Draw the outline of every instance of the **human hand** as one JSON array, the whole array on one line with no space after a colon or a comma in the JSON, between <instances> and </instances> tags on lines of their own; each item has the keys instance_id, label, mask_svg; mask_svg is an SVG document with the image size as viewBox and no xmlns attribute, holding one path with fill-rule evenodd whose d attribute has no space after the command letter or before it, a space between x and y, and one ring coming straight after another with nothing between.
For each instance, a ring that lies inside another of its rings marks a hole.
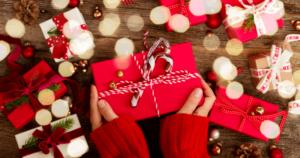
<instances>
[{"instance_id":1,"label":"human hand","mask_svg":"<svg viewBox=\"0 0 300 158\"><path fill-rule=\"evenodd\" d=\"M93 131L103 126L103 119L104 118L107 122L109 122L119 117L114 113L114 112L109 104L104 100L98 100L98 94L96 86L92 84L91 86L91 90L90 107L90 119L92 127L92 131ZM103 117L102 119L102 115Z\"/></svg>"},{"instance_id":2,"label":"human hand","mask_svg":"<svg viewBox=\"0 0 300 158\"><path fill-rule=\"evenodd\" d=\"M181 113L197 115L199 116L206 117L211 109L214 103L216 98L212 90L206 82L201 78L200 77L202 88L204 89L197 88L192 92L186 102L183 106L177 113ZM197 104L198 105L200 101L202 96L203 96L203 91L205 96L204 99L204 104L201 106L197 108Z\"/></svg>"}]
</instances>

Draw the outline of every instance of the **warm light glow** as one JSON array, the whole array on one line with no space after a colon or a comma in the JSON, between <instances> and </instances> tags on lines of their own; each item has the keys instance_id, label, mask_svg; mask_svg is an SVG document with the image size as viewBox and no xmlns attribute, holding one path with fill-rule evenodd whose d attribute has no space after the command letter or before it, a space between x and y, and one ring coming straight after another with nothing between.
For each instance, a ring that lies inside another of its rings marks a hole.
<instances>
[{"instance_id":1,"label":"warm light glow","mask_svg":"<svg viewBox=\"0 0 300 158\"><path fill-rule=\"evenodd\" d=\"M40 125L42 126L47 125L50 123L51 123L52 119L52 115L49 111L45 109L40 109L42 110L37 111L35 118L36 122Z\"/></svg>"},{"instance_id":2,"label":"warm light glow","mask_svg":"<svg viewBox=\"0 0 300 158\"><path fill-rule=\"evenodd\" d=\"M62 27L63 34L68 38L71 39L78 35L80 32L81 34L82 29L81 28L81 24L78 22L74 20L69 20L69 21L65 23ZM61 31L61 28L57 28L60 29Z\"/></svg>"},{"instance_id":3,"label":"warm light glow","mask_svg":"<svg viewBox=\"0 0 300 158\"><path fill-rule=\"evenodd\" d=\"M229 80L233 80L237 75L237 71L236 73L237 68L233 65L229 59L225 57L220 57L218 58L214 61L213 68L216 73L224 79Z\"/></svg>"},{"instance_id":4,"label":"warm light glow","mask_svg":"<svg viewBox=\"0 0 300 158\"><path fill-rule=\"evenodd\" d=\"M219 48L220 44L220 40L219 37L214 34L211 34L211 37L207 36L209 35L205 36L205 37L203 41L203 43L204 47L208 50L213 51Z\"/></svg>"},{"instance_id":5,"label":"warm light glow","mask_svg":"<svg viewBox=\"0 0 300 158\"><path fill-rule=\"evenodd\" d=\"M42 105L51 105L55 100L55 95L53 91L49 89L45 89L41 91L40 91L38 95L38 99Z\"/></svg>"},{"instance_id":6,"label":"warm light glow","mask_svg":"<svg viewBox=\"0 0 300 158\"><path fill-rule=\"evenodd\" d=\"M134 45L132 41L133 40L131 40L127 38L123 38L119 39L116 43L115 48L115 50L119 57L120 56L127 56L131 54L132 52L133 54L134 49Z\"/></svg>"},{"instance_id":7,"label":"warm light glow","mask_svg":"<svg viewBox=\"0 0 300 158\"><path fill-rule=\"evenodd\" d=\"M144 21L142 17L138 15L133 15L129 17L127 21L127 25L130 30L133 31L137 32L141 30L144 26Z\"/></svg>"},{"instance_id":8,"label":"warm light glow","mask_svg":"<svg viewBox=\"0 0 300 158\"><path fill-rule=\"evenodd\" d=\"M88 151L88 146L86 142L80 139L74 139L76 140L72 140L69 144L67 148L67 153L68 153L70 157L75 158L80 157L85 153Z\"/></svg>"},{"instance_id":9,"label":"warm light glow","mask_svg":"<svg viewBox=\"0 0 300 158\"><path fill-rule=\"evenodd\" d=\"M11 19L6 23L5 28L5 29L9 36L10 35L12 37L17 38L21 38L25 33L25 27L24 25L20 20L16 19Z\"/></svg>"},{"instance_id":10,"label":"warm light glow","mask_svg":"<svg viewBox=\"0 0 300 158\"><path fill-rule=\"evenodd\" d=\"M229 98L233 99L237 99L241 97L243 95L244 91L242 84L239 83L235 81L233 82L232 82L229 84L228 85L226 89L226 94Z\"/></svg>"},{"instance_id":11,"label":"warm light glow","mask_svg":"<svg viewBox=\"0 0 300 158\"><path fill-rule=\"evenodd\" d=\"M296 97L295 95L295 100L300 100L300 92L297 92Z\"/></svg>"},{"instance_id":12,"label":"warm light glow","mask_svg":"<svg viewBox=\"0 0 300 158\"><path fill-rule=\"evenodd\" d=\"M132 59L131 58L133 57L129 56L123 56L125 57L121 57L117 58L114 60L116 68L120 70L123 70L128 68L131 63Z\"/></svg>"},{"instance_id":13,"label":"warm light glow","mask_svg":"<svg viewBox=\"0 0 300 158\"><path fill-rule=\"evenodd\" d=\"M54 9L59 9L57 10L63 9L67 7L70 1L71 0L52 0L51 3L51 4Z\"/></svg>"},{"instance_id":14,"label":"warm light glow","mask_svg":"<svg viewBox=\"0 0 300 158\"><path fill-rule=\"evenodd\" d=\"M72 76L75 70L74 71L74 66L71 62L67 61L64 62L63 62L59 65L59 69L58 70L60 75L64 77L68 77Z\"/></svg>"},{"instance_id":15,"label":"warm light glow","mask_svg":"<svg viewBox=\"0 0 300 158\"><path fill-rule=\"evenodd\" d=\"M69 106L67 101L60 99L57 100L52 104L51 109L53 115L58 118L66 117L67 116L69 111L70 111Z\"/></svg>"},{"instance_id":16,"label":"warm light glow","mask_svg":"<svg viewBox=\"0 0 300 158\"><path fill-rule=\"evenodd\" d=\"M279 127L277 123L276 125L276 123L269 120L265 120L267 121L263 121L260 127L260 130L263 135L270 139L274 139L278 136L280 132L280 128Z\"/></svg>"},{"instance_id":17,"label":"warm light glow","mask_svg":"<svg viewBox=\"0 0 300 158\"><path fill-rule=\"evenodd\" d=\"M7 56L10 52L10 47L8 43L4 41L0 40L0 61L1 61L7 57Z\"/></svg>"},{"instance_id":18,"label":"warm light glow","mask_svg":"<svg viewBox=\"0 0 300 158\"><path fill-rule=\"evenodd\" d=\"M219 0L203 0L203 4L205 9L206 14L214 14L219 13L222 7L221 1ZM200 0L195 0L198 1ZM200 2L202 2L201 0Z\"/></svg>"},{"instance_id":19,"label":"warm light glow","mask_svg":"<svg viewBox=\"0 0 300 158\"><path fill-rule=\"evenodd\" d=\"M228 25L233 28L238 28L242 27L242 26L244 22L244 20L241 20L241 21L234 24L232 23L236 21L232 21L233 17L228 16L227 21ZM236 6L232 7L239 11L243 11L244 9L240 7Z\"/></svg>"},{"instance_id":20,"label":"warm light glow","mask_svg":"<svg viewBox=\"0 0 300 158\"><path fill-rule=\"evenodd\" d=\"M104 18L104 20L100 22L99 29L100 33L104 35L110 35L114 34L114 33L119 26L120 24L120 19L118 15L113 13L111 13L107 14Z\"/></svg>"},{"instance_id":21,"label":"warm light glow","mask_svg":"<svg viewBox=\"0 0 300 158\"><path fill-rule=\"evenodd\" d=\"M83 54L87 51L93 48L94 46L93 39L90 33L88 32L84 32L77 35L77 36L70 41L70 49L73 53L77 55L82 54Z\"/></svg>"},{"instance_id":22,"label":"warm light glow","mask_svg":"<svg viewBox=\"0 0 300 158\"><path fill-rule=\"evenodd\" d=\"M160 7L157 7L151 10L150 14L150 18L153 23L158 25L163 24L169 21L169 20L171 16L170 10L166 7L162 6L158 6Z\"/></svg>"},{"instance_id":23,"label":"warm light glow","mask_svg":"<svg viewBox=\"0 0 300 158\"><path fill-rule=\"evenodd\" d=\"M106 8L113 9L117 8L119 5L121 1L119 0L103 0L103 2Z\"/></svg>"},{"instance_id":24,"label":"warm light glow","mask_svg":"<svg viewBox=\"0 0 300 158\"><path fill-rule=\"evenodd\" d=\"M228 41L226 45L226 50L228 53L229 54L234 56L238 56L243 50L243 46L242 42L237 39L232 39Z\"/></svg>"},{"instance_id":25,"label":"warm light glow","mask_svg":"<svg viewBox=\"0 0 300 158\"><path fill-rule=\"evenodd\" d=\"M284 81L279 83L278 87L278 91L279 95L283 98L288 99L292 98L295 94L296 92L296 88L293 82L289 81L290 80L286 80Z\"/></svg>"},{"instance_id":26,"label":"warm light glow","mask_svg":"<svg viewBox=\"0 0 300 158\"><path fill-rule=\"evenodd\" d=\"M190 0L189 5L189 9L193 15L197 16L201 16L205 14L205 9L200 9L198 8L202 8L203 4L203 1L201 0Z\"/></svg>"},{"instance_id":27,"label":"warm light glow","mask_svg":"<svg viewBox=\"0 0 300 158\"><path fill-rule=\"evenodd\" d=\"M176 32L183 33L187 31L190 25L189 19L183 15L181 14L177 14L173 15L170 19L169 24L173 31L174 30Z\"/></svg>"},{"instance_id":28,"label":"warm light glow","mask_svg":"<svg viewBox=\"0 0 300 158\"><path fill-rule=\"evenodd\" d=\"M84 59L90 59L94 54L94 49L93 48L88 50L84 53L83 54L79 54L78 56L79 58Z\"/></svg>"}]
</instances>

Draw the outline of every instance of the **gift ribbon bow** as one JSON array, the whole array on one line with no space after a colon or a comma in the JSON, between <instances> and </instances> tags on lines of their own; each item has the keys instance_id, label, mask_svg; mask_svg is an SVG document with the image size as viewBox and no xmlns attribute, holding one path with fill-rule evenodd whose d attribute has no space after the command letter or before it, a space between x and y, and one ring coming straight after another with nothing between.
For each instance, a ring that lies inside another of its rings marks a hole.
<instances>
[{"instance_id":1,"label":"gift ribbon bow","mask_svg":"<svg viewBox=\"0 0 300 158\"><path fill-rule=\"evenodd\" d=\"M68 51L73 55L74 55L73 52L77 50L74 50L70 49L70 45L69 42L66 41L67 37L66 35L80 35L80 32L81 34L83 30L88 31L88 29L85 24L83 24L74 28L71 29L69 26L70 26L70 24L64 15L63 13L52 18L52 20L55 24L60 33L58 36L54 36L47 39L46 40L49 48L53 47L52 56L52 58L62 59L68 60ZM63 29L65 28L69 28L67 30Z\"/></svg>"},{"instance_id":2,"label":"gift ribbon bow","mask_svg":"<svg viewBox=\"0 0 300 158\"><path fill-rule=\"evenodd\" d=\"M247 0L250 5L246 5L243 1L244 0L239 0L239 1L243 6L246 9L241 11L237 8L230 6L232 5L226 4L226 13L228 16L223 22L226 30L229 26L236 24L245 20L249 14L253 14L254 18L254 20L258 37L263 35L267 33L267 31L261 16L262 13L273 14L274 14L283 9L283 4L281 1L273 0L266 0L260 5L255 6L253 3L253 0ZM276 6L278 5L279 7Z\"/></svg>"},{"instance_id":3,"label":"gift ribbon bow","mask_svg":"<svg viewBox=\"0 0 300 158\"><path fill-rule=\"evenodd\" d=\"M124 5L128 5L133 3L133 1L131 0L120 0Z\"/></svg>"},{"instance_id":4,"label":"gift ribbon bow","mask_svg":"<svg viewBox=\"0 0 300 158\"><path fill-rule=\"evenodd\" d=\"M260 128L261 123L266 120L273 118L275 118L282 115L282 120L279 127L280 127L280 132L275 141L278 143L282 130L288 114L286 111L282 111L274 114L264 115L252 115L250 114L253 97L251 96L249 96L249 98L246 109L245 111L236 106L229 101L223 96L221 95L217 89L217 87L226 80L222 79L216 84L215 94L216 92L216 97L223 101L223 103L221 103L216 101L214 104L215 105L220 107L222 113L236 115L242 116L243 118L238 130L238 132L241 132L244 126L246 120L248 120L252 122L257 128ZM232 73L232 75L234 74L238 74L243 71L242 70L240 67L236 72Z\"/></svg>"},{"instance_id":5,"label":"gift ribbon bow","mask_svg":"<svg viewBox=\"0 0 300 158\"><path fill-rule=\"evenodd\" d=\"M159 57L166 59L167 63L165 69L168 73L164 75L161 75L156 78L150 78L150 75L155 65L155 59L156 53L152 53L158 48L165 48L165 47L158 46L161 41L165 42L166 48L171 48L170 47L169 42L161 37L159 40L155 41L153 45L150 49L147 54L147 59L146 54L142 51L143 57L143 68L140 66L138 61L132 53L132 56L137 66L141 73L144 80L135 84L133 81L121 81L117 83L115 89L102 92L99 93L99 99L112 95L118 94L135 93L131 102L132 106L136 106L144 90L148 87L150 87L152 92L152 96L154 100L155 107L158 117L160 114L158 106L153 88L153 85L160 84L171 84L169 85L175 84L182 83L194 78L200 78L200 73L194 73L192 74L185 70L183 70L172 72L171 70L173 66L173 61L171 57L167 54L159 55ZM148 31L145 31L144 41L148 33ZM145 47L148 48L145 41L144 43ZM157 53L162 53L161 51Z\"/></svg>"},{"instance_id":6,"label":"gift ribbon bow","mask_svg":"<svg viewBox=\"0 0 300 158\"><path fill-rule=\"evenodd\" d=\"M284 47L284 51L281 55L282 48L278 46L274 45L272 46L271 53L271 65L270 69L260 81L256 87L260 92L265 93L267 92L270 86L270 82L273 82L276 89L280 84L279 71L283 68L293 55L293 52L288 42L300 40L300 35L287 35L285 39L283 49Z\"/></svg>"},{"instance_id":7,"label":"gift ribbon bow","mask_svg":"<svg viewBox=\"0 0 300 158\"><path fill-rule=\"evenodd\" d=\"M188 19L189 16L187 8L185 7L185 3L190 3L185 1L187 0L180 0L180 2L179 3L168 6L169 9L171 9L169 10L174 9L179 7L180 9L179 13L187 17Z\"/></svg>"},{"instance_id":8,"label":"gift ribbon bow","mask_svg":"<svg viewBox=\"0 0 300 158\"><path fill-rule=\"evenodd\" d=\"M42 140L39 144L39 149L45 154L49 154L50 151L48 145L52 146L54 158L63 158L63 156L61 152L57 146L58 145L62 144L66 144L70 143L70 136L69 134L65 134L65 129L61 128L62 127L57 127L53 133L52 132L51 124L44 126L42 126L43 130L43 131L36 129L32 135L37 138L41 140Z\"/></svg>"}]
</instances>

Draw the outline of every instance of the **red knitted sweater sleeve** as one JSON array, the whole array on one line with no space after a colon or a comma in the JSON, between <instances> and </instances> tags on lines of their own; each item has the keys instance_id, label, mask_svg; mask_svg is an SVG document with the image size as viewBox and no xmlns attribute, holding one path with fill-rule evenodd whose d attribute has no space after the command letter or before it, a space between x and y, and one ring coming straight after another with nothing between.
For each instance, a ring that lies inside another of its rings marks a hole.
<instances>
[{"instance_id":1,"label":"red knitted sweater sleeve","mask_svg":"<svg viewBox=\"0 0 300 158\"><path fill-rule=\"evenodd\" d=\"M207 151L207 139L208 141L207 135L208 130L209 118L207 117L202 117L194 115L182 114L176 114L169 116L163 121L160 133L160 144L162 152L165 158L210 158Z\"/></svg>"},{"instance_id":2,"label":"red knitted sweater sleeve","mask_svg":"<svg viewBox=\"0 0 300 158\"><path fill-rule=\"evenodd\" d=\"M145 138L142 131L139 127L135 122L135 121L128 117L121 117L112 121L97 129L90 133L90 137L93 142L97 148L101 157L102 158L149 158L149 153Z\"/></svg>"}]
</instances>

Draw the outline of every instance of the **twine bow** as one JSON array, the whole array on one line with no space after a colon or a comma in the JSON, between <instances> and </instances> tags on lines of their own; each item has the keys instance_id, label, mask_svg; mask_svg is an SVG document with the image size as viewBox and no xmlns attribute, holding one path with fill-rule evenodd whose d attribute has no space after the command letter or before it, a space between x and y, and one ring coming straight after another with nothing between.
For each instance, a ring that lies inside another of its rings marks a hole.
<instances>
[{"instance_id":1,"label":"twine bow","mask_svg":"<svg viewBox=\"0 0 300 158\"><path fill-rule=\"evenodd\" d=\"M68 134L63 134L65 133L65 129L58 127L56 129L52 134L52 131L51 124L44 126L43 127L42 125L43 131L36 129L32 135L35 137L36 137L41 140L42 140L39 144L39 149L45 154L49 154L50 150L49 151L49 146L52 146L54 158L63 158L63 156L61 152L57 146L58 145L62 144L66 144L70 143L70 135Z\"/></svg>"},{"instance_id":2,"label":"twine bow","mask_svg":"<svg viewBox=\"0 0 300 158\"><path fill-rule=\"evenodd\" d=\"M187 17L188 19L189 16L187 8L185 6L186 3L190 3L185 1L187 0L180 0L180 2L179 3L168 6L169 9L171 9L169 10L174 9L179 7L180 11L179 9L179 13Z\"/></svg>"},{"instance_id":3,"label":"twine bow","mask_svg":"<svg viewBox=\"0 0 300 158\"><path fill-rule=\"evenodd\" d=\"M239 0L239 1L243 6L246 10L238 10L238 8L232 7L232 6L228 4L224 5L226 6L226 14L228 15L227 19L225 19L223 23L224 23L225 29L226 29L230 26L236 24L245 20L249 14L253 14L256 27L256 32L257 30L258 37L263 35L267 33L267 31L261 16L262 13L274 14L276 13L283 8L283 4L281 1L273 0L266 0L261 4L263 5L257 5L257 6L253 4L253 0L247 0L250 5L246 5L243 1L244 0ZM279 7L276 7L277 4L279 4Z\"/></svg>"}]
</instances>

